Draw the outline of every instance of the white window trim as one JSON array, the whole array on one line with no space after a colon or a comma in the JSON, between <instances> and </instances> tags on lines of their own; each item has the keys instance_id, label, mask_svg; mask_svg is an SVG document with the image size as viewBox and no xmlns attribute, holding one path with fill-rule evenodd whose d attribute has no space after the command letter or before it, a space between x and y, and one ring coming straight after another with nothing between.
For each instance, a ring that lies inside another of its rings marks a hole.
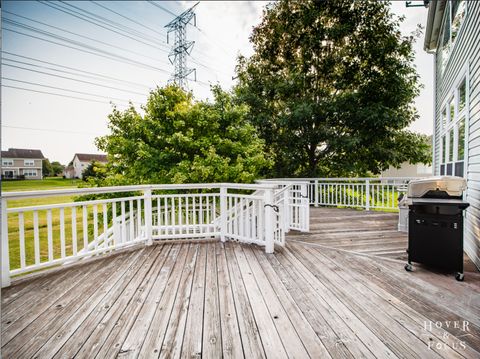
<instances>
[{"instance_id":1,"label":"white window trim","mask_svg":"<svg viewBox=\"0 0 480 359\"><path fill-rule=\"evenodd\" d=\"M27 167L34 167L35 165L35 160L31 159L33 160L28 159L24 159L24 166Z\"/></svg>"},{"instance_id":2,"label":"white window trim","mask_svg":"<svg viewBox=\"0 0 480 359\"><path fill-rule=\"evenodd\" d=\"M27 169L23 171L23 175L26 177L37 177L38 175L38 173L36 169Z\"/></svg>"},{"instance_id":3,"label":"white window trim","mask_svg":"<svg viewBox=\"0 0 480 359\"><path fill-rule=\"evenodd\" d=\"M2 166L13 166L14 164L14 160L12 159L2 159Z\"/></svg>"},{"instance_id":4,"label":"white window trim","mask_svg":"<svg viewBox=\"0 0 480 359\"><path fill-rule=\"evenodd\" d=\"M439 134L440 138L440 162L438 168L440 174L440 166L445 164L445 172L446 170L447 164L452 163L452 172L455 176L455 162L457 162L458 152L458 125L463 118L464 120L465 131L464 150L464 170L463 177L467 179L468 169L468 158L469 124L470 84L469 67L468 62L457 76L444 99L440 108L440 121L441 121ZM449 149L450 143L449 131L454 131L454 151L452 161L446 161L445 156L445 149L443 145L443 136L446 136L445 147ZM463 80L465 80L466 93L465 96L465 107L460 111L458 111L459 93L458 89ZM454 103L454 120L450 119L450 103L453 97ZM443 121L442 116L444 109L447 109L447 121L446 126L443 126Z\"/></svg>"},{"instance_id":5,"label":"white window trim","mask_svg":"<svg viewBox=\"0 0 480 359\"><path fill-rule=\"evenodd\" d=\"M461 36L468 14L468 6L469 0L463 0L465 8L465 13L464 18L458 30L456 38L453 42L451 38L452 34L451 25L452 25L451 14L452 16L451 7L451 0L446 2L446 6L450 6L449 13L449 23L450 29L449 46L450 46L448 59L444 67L440 63L440 72L443 77L444 70L448 67L451 60L451 55L455 48L457 43L456 39ZM442 17L441 28L439 32L439 37L437 41L437 49L443 49L441 44L443 39L443 35L445 23L445 19L447 11L445 10ZM441 61L443 61L444 52L442 50L442 57Z\"/></svg>"}]
</instances>

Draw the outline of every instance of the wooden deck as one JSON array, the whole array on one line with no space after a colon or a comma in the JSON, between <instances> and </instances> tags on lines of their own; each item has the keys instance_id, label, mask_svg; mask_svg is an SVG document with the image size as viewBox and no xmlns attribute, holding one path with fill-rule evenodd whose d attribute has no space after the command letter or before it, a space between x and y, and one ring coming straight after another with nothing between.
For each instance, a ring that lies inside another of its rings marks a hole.
<instances>
[{"instance_id":1,"label":"wooden deck","mask_svg":"<svg viewBox=\"0 0 480 359\"><path fill-rule=\"evenodd\" d=\"M403 270L406 236L395 231L396 216L379 212L329 209L312 209L311 234L292 233L287 238L287 247L270 256L256 246L228 242L161 244L126 252L19 283L2 291L2 358L109 358L114 357L145 358L162 357L221 358L288 358L480 358L480 275L468 260L465 282L456 282L451 274L432 272L418 265L412 274Z\"/></svg>"}]
</instances>

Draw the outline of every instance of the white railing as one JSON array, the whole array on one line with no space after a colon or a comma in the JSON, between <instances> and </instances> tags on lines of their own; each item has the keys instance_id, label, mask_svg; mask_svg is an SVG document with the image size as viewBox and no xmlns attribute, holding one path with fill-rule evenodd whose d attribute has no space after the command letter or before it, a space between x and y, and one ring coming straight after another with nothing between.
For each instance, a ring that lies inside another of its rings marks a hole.
<instances>
[{"instance_id":1,"label":"white railing","mask_svg":"<svg viewBox=\"0 0 480 359\"><path fill-rule=\"evenodd\" d=\"M308 187L307 194L310 205L361 208L368 210L378 209L383 210L398 210L398 199L399 195L406 192L409 181L418 177L408 177L394 178L396 177L383 178L379 178L319 178L277 179L261 181L261 183L279 183L283 182L296 183L307 183Z\"/></svg>"},{"instance_id":2,"label":"white railing","mask_svg":"<svg viewBox=\"0 0 480 359\"><path fill-rule=\"evenodd\" d=\"M2 286L9 285L11 277L70 262L141 243L152 244L154 240L161 241L169 240L219 238L223 241L232 240L263 245L267 253L273 253L274 244L284 245L285 232L292 228L304 230L308 220L308 202L300 195L302 191L306 192L306 184L287 187L274 182L265 184L206 184L172 185L148 185L3 193L1 205L2 233ZM109 198L9 208L9 202L39 197L74 196L78 198L85 195L102 195ZM288 227L283 223L288 218Z\"/></svg>"}]
</instances>

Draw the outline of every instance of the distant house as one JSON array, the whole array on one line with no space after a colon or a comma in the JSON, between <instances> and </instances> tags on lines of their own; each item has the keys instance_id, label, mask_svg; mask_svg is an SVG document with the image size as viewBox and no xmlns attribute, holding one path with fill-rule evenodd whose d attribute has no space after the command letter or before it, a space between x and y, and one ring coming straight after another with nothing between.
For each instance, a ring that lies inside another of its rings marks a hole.
<instances>
[{"instance_id":1,"label":"distant house","mask_svg":"<svg viewBox=\"0 0 480 359\"><path fill-rule=\"evenodd\" d=\"M433 173L432 166L427 165L420 163L416 164L412 164L408 162L404 162L400 168L391 167L381 173L381 177L425 177L432 176Z\"/></svg>"},{"instance_id":2,"label":"distant house","mask_svg":"<svg viewBox=\"0 0 480 359\"><path fill-rule=\"evenodd\" d=\"M43 161L45 158L40 150L32 149L21 149L11 148L6 151L1 151L2 165L1 174L3 179L43 179L42 167Z\"/></svg>"},{"instance_id":3,"label":"distant house","mask_svg":"<svg viewBox=\"0 0 480 359\"><path fill-rule=\"evenodd\" d=\"M464 236L464 250L480 269L480 84L480 1L430 1L425 34L424 49L434 55L434 138L433 167L435 175L451 175L464 177L467 181L467 189L463 197L471 204L465 213Z\"/></svg>"},{"instance_id":4,"label":"distant house","mask_svg":"<svg viewBox=\"0 0 480 359\"><path fill-rule=\"evenodd\" d=\"M89 164L93 161L99 162L105 164L107 163L107 156L104 154L92 154L76 153L73 159L70 163L65 169L64 174L66 178L77 178L82 179L82 173Z\"/></svg>"}]
</instances>

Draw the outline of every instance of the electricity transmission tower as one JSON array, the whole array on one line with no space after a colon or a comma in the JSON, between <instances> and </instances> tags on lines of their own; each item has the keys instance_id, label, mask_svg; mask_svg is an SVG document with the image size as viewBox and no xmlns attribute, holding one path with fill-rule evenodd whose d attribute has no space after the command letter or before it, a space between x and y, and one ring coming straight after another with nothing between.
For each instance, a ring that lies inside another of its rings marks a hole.
<instances>
[{"instance_id":1,"label":"electricity transmission tower","mask_svg":"<svg viewBox=\"0 0 480 359\"><path fill-rule=\"evenodd\" d=\"M196 80L196 68L187 68L187 55L190 55L195 41L187 41L186 36L186 28L192 19L193 17L194 26L196 26L196 17L194 9L198 4L198 1L195 5L178 16L165 26L168 30L167 35L167 43L169 43L169 36L170 32L174 32L174 42L173 47L168 57L170 61L174 66L173 80L175 84L184 90L187 90L187 77L193 72L195 76L195 82Z\"/></svg>"}]
</instances>

